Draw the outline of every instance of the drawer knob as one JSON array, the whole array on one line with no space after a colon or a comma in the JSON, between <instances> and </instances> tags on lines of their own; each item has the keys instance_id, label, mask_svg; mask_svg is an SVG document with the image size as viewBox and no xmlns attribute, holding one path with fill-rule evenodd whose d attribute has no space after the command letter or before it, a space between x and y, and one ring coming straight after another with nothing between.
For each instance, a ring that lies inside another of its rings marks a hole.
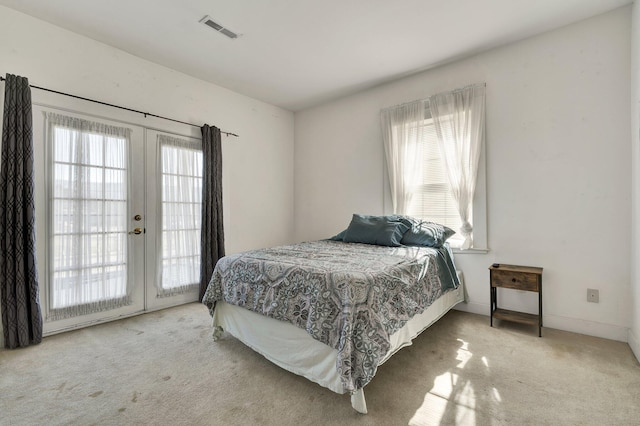
<instances>
[{"instance_id":1,"label":"drawer knob","mask_svg":"<svg viewBox=\"0 0 640 426\"><path fill-rule=\"evenodd\" d=\"M512 282L516 283L515 282L517 281L516 278L512 278Z\"/></svg>"}]
</instances>

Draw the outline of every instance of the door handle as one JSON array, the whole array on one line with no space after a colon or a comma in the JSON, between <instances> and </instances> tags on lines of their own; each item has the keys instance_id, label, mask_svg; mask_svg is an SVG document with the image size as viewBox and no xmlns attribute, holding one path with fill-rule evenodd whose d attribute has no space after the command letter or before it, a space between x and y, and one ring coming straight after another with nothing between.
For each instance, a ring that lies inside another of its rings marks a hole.
<instances>
[{"instance_id":1,"label":"door handle","mask_svg":"<svg viewBox=\"0 0 640 426\"><path fill-rule=\"evenodd\" d=\"M128 232L128 234L133 234L138 235L144 232L146 232L146 229L141 228L137 227L138 228L134 228L134 230Z\"/></svg>"}]
</instances>

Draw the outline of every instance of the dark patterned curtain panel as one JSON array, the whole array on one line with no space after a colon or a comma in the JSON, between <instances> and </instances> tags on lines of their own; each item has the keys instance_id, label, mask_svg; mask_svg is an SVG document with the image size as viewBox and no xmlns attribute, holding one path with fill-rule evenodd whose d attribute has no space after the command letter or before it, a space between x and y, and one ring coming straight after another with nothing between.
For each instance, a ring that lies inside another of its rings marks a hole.
<instances>
[{"instance_id":1,"label":"dark patterned curtain panel","mask_svg":"<svg viewBox=\"0 0 640 426\"><path fill-rule=\"evenodd\" d=\"M214 126L203 125L202 128L203 172L201 234L201 263L199 300L202 300L215 266L219 258L224 257L224 238L222 192L222 155L220 130Z\"/></svg>"},{"instance_id":2,"label":"dark patterned curtain panel","mask_svg":"<svg viewBox=\"0 0 640 426\"><path fill-rule=\"evenodd\" d=\"M6 74L0 175L0 291L5 348L16 348L38 343L42 340L42 319L39 301L38 277L36 267L33 143L32 132L32 110L30 89L27 78Z\"/></svg>"}]
</instances>

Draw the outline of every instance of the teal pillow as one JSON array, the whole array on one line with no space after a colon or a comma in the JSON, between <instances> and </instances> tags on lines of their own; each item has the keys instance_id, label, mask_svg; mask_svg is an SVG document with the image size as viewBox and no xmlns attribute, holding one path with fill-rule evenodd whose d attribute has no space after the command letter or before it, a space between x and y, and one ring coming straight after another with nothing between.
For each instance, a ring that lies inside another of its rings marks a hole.
<instances>
[{"instance_id":1,"label":"teal pillow","mask_svg":"<svg viewBox=\"0 0 640 426\"><path fill-rule=\"evenodd\" d=\"M329 239L329 240L336 241L342 241L344 240L344 236L346 233L346 229L336 235L330 238Z\"/></svg>"},{"instance_id":2,"label":"teal pillow","mask_svg":"<svg viewBox=\"0 0 640 426\"><path fill-rule=\"evenodd\" d=\"M413 226L418 220L409 216L406 216L394 214L395 215L382 216L385 218L390 221L397 222L401 222L407 225L407 226L410 230Z\"/></svg>"},{"instance_id":3,"label":"teal pillow","mask_svg":"<svg viewBox=\"0 0 640 426\"><path fill-rule=\"evenodd\" d=\"M371 216L354 214L350 224L345 233L343 239L344 242L360 243L387 246L400 246L404 233L409 229L408 225L396 217L376 216Z\"/></svg>"},{"instance_id":4,"label":"teal pillow","mask_svg":"<svg viewBox=\"0 0 640 426\"><path fill-rule=\"evenodd\" d=\"M455 231L443 225L432 222L419 220L419 219L404 217L412 221L412 225L408 231L403 236L400 244L414 246L424 246L438 248L444 244L448 238L455 234Z\"/></svg>"}]
</instances>

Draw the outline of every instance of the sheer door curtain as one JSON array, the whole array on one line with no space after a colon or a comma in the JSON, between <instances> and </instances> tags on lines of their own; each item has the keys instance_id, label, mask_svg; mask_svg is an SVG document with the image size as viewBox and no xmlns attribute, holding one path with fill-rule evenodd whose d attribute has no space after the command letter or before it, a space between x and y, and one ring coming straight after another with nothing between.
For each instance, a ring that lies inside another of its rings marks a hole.
<instances>
[{"instance_id":1,"label":"sheer door curtain","mask_svg":"<svg viewBox=\"0 0 640 426\"><path fill-rule=\"evenodd\" d=\"M132 284L128 278L128 261L127 238L129 183L129 161L130 129L48 112L47 117L51 162L50 225L52 240L50 287L48 318L56 320L118 308L130 304Z\"/></svg>"},{"instance_id":2,"label":"sheer door curtain","mask_svg":"<svg viewBox=\"0 0 640 426\"><path fill-rule=\"evenodd\" d=\"M161 175L159 192L161 217L159 224L160 246L158 268L159 279L157 281L158 296L168 296L197 290L200 282L201 244L201 223L203 172L203 159L202 144L200 140L180 138L162 134L158 136L159 158L159 168Z\"/></svg>"}]
</instances>

